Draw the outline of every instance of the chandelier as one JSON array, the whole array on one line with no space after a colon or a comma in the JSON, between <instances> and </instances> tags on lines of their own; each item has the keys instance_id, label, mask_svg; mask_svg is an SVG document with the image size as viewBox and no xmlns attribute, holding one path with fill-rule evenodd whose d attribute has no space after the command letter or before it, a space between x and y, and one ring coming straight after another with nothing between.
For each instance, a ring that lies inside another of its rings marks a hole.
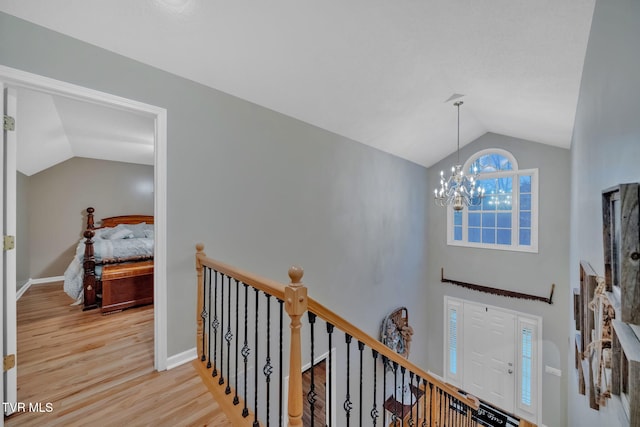
<instances>
[{"instance_id":1,"label":"chandelier","mask_svg":"<svg viewBox=\"0 0 640 427\"><path fill-rule=\"evenodd\" d=\"M478 179L479 173L477 167L473 166L473 175L465 175L460 162L460 107L464 102L458 101L453 104L457 107L458 122L457 125L458 129L457 136L457 164L451 168L451 176L445 180L444 171L440 171L440 188L434 189L434 198L436 205L443 207L450 206L457 211L464 209L465 206L478 206L481 202L484 195L484 189L478 186Z\"/></svg>"}]
</instances>

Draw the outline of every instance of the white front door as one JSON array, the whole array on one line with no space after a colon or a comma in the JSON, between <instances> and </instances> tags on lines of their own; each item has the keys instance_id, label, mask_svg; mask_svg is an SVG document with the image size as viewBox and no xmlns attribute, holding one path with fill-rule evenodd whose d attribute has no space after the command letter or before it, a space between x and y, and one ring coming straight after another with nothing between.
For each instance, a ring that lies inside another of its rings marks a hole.
<instances>
[{"instance_id":1,"label":"white front door","mask_svg":"<svg viewBox=\"0 0 640 427\"><path fill-rule=\"evenodd\" d=\"M0 109L3 118L2 147L0 157L0 174L4 183L0 192L0 222L2 229L2 236L16 236L16 134L15 127L17 99L15 89L8 88L4 83L0 82L0 89L2 93L2 105ZM2 316L3 340L0 346L3 357L11 356L15 359L17 348L16 297L16 250L10 247L3 251L0 263L0 277L2 277L3 289L0 304L2 308ZM17 400L17 368L14 366L3 372L1 383L3 396L3 405L5 414L11 414ZM5 127L5 116L7 123Z\"/></svg>"},{"instance_id":2,"label":"white front door","mask_svg":"<svg viewBox=\"0 0 640 427\"><path fill-rule=\"evenodd\" d=\"M511 313L495 309L491 307L465 302L463 317L464 321L463 346L465 355L463 369L463 389L468 392L508 412L513 413L516 382L514 373L516 353L515 348L515 316Z\"/></svg>"}]
</instances>

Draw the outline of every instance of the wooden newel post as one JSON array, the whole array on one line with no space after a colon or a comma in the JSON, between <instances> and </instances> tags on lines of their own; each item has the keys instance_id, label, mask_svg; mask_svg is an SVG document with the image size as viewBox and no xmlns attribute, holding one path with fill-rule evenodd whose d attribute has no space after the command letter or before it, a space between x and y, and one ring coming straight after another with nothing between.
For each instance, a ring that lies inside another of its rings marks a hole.
<instances>
[{"instance_id":1,"label":"wooden newel post","mask_svg":"<svg viewBox=\"0 0 640 427\"><path fill-rule=\"evenodd\" d=\"M199 356L204 357L203 337L204 331L203 319L201 314L204 301L203 288L204 290L203 266L201 261L201 257L206 257L204 250L204 244L198 243L196 246L197 253L196 254L197 287L196 319L197 325L197 337L196 335L197 353Z\"/></svg>"},{"instance_id":2,"label":"wooden newel post","mask_svg":"<svg viewBox=\"0 0 640 427\"><path fill-rule=\"evenodd\" d=\"M291 267L288 272L291 282L285 289L285 304L286 310L291 319L290 327L291 331L290 350L289 385L288 406L289 427L295 427L302 426L303 401L302 380L301 343L301 317L307 310L307 289L301 282L304 270L300 267Z\"/></svg>"},{"instance_id":3,"label":"wooden newel post","mask_svg":"<svg viewBox=\"0 0 640 427\"><path fill-rule=\"evenodd\" d=\"M95 234L93 230L86 230L83 235L85 238L85 248L83 261L84 277L83 284L84 282L84 306L83 310L93 309L98 307L97 302L95 268L95 259L93 241L92 239Z\"/></svg>"}]
</instances>

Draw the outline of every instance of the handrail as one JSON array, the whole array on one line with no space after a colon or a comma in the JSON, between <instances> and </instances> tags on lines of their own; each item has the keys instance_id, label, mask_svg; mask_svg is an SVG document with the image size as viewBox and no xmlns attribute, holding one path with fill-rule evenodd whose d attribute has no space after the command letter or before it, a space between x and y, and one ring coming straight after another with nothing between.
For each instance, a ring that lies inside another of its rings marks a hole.
<instances>
[{"instance_id":1,"label":"handrail","mask_svg":"<svg viewBox=\"0 0 640 427\"><path fill-rule=\"evenodd\" d=\"M463 402L474 410L479 408L479 400L473 396L461 394L458 388L443 381L426 372L385 345L372 337L340 316L331 311L321 304L312 298L308 298L308 309L314 314L356 339L360 341L377 352L381 355L387 357L390 361L395 362L422 378L427 380L452 396Z\"/></svg>"},{"instance_id":2,"label":"handrail","mask_svg":"<svg viewBox=\"0 0 640 427\"><path fill-rule=\"evenodd\" d=\"M200 243L195 246L197 251L196 256L197 262L213 269L219 272L235 278L248 285L282 300L284 300L285 290L286 287L280 283L248 272L243 270L221 262L206 256L204 252L204 245Z\"/></svg>"}]
</instances>

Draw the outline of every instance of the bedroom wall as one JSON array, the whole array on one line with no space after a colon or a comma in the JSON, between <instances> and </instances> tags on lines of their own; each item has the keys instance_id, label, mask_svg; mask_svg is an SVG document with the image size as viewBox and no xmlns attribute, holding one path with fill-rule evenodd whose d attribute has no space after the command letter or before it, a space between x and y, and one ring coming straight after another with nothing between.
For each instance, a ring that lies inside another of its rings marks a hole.
<instances>
[{"instance_id":1,"label":"bedroom wall","mask_svg":"<svg viewBox=\"0 0 640 427\"><path fill-rule=\"evenodd\" d=\"M640 182L640 122L637 115L640 110L640 58L636 41L640 39L640 2L633 0L598 0L596 3L584 67L574 129L571 154L572 172L570 276L571 287L579 287L579 260L587 260L598 274L604 274L601 193L605 189L624 182ZM597 412L589 408L587 397L578 394L576 372L572 369L569 376L569 426L626 426L628 422L622 415L619 399L615 397Z\"/></svg>"},{"instance_id":2,"label":"bedroom wall","mask_svg":"<svg viewBox=\"0 0 640 427\"><path fill-rule=\"evenodd\" d=\"M444 296L448 295L543 317L543 370L546 365L562 370L562 377L542 373L542 422L548 426L566 426L567 330L563 327L568 321L568 308L569 204L570 154L568 150L501 135L487 133L461 149L460 158L462 162L480 150L491 148L505 149L515 156L520 169L539 168L539 253L532 253L446 246L446 211L430 202L427 214L428 254L428 296L425 307L428 313L429 369L441 375L443 371ZM440 268L444 266L445 276L456 280L548 297L552 283L556 284L552 305L536 301L520 300L473 291L440 282ZM429 182L438 183L440 170L448 171L456 159L455 154L429 168Z\"/></svg>"},{"instance_id":3,"label":"bedroom wall","mask_svg":"<svg viewBox=\"0 0 640 427\"><path fill-rule=\"evenodd\" d=\"M30 249L29 232L30 228L28 223L29 203L29 177L17 171L16 218L17 218L16 237L16 281L17 289L20 289L30 278L29 261L30 263Z\"/></svg>"},{"instance_id":4,"label":"bedroom wall","mask_svg":"<svg viewBox=\"0 0 640 427\"><path fill-rule=\"evenodd\" d=\"M398 306L408 306L415 331L411 359L425 366L426 237L425 220L428 197L427 169L275 112L34 25L0 13L0 61L6 65L166 108L168 112L167 236L168 250L168 355L175 355L195 346L195 293L194 245L204 241L208 255L273 279L288 283L287 270L291 264L302 264L310 295L376 337L382 317Z\"/></svg>"},{"instance_id":5,"label":"bedroom wall","mask_svg":"<svg viewBox=\"0 0 640 427\"><path fill-rule=\"evenodd\" d=\"M152 166L75 157L29 177L28 194L28 213L30 260L29 267L30 277L36 279L63 275L74 254L78 242L81 238L86 224L86 208L92 205L96 210L95 215L96 220L105 217L127 214L142 214L153 215L154 209L153 180L155 170Z\"/></svg>"}]
</instances>

